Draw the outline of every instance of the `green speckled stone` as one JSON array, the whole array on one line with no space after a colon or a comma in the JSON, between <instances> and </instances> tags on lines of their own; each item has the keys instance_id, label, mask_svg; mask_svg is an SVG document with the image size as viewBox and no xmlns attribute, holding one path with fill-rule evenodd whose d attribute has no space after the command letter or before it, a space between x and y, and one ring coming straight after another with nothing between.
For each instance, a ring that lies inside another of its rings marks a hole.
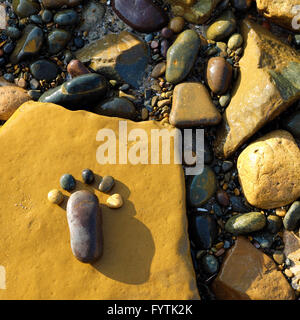
<instances>
[{"instance_id":1,"label":"green speckled stone","mask_svg":"<svg viewBox=\"0 0 300 320\"><path fill-rule=\"evenodd\" d=\"M232 34L236 27L236 20L233 14L230 10L228 10L223 13L215 22L210 25L206 32L207 39L216 41L220 41L226 38L230 35Z\"/></svg>"},{"instance_id":2,"label":"green speckled stone","mask_svg":"<svg viewBox=\"0 0 300 320\"><path fill-rule=\"evenodd\" d=\"M198 207L202 205L208 201L214 194L216 190L216 182L217 182L215 174L211 168L207 166L204 166L204 168L203 172L199 175L193 177L190 182L188 186L188 199L187 199L190 205L194 207Z\"/></svg>"},{"instance_id":3,"label":"green speckled stone","mask_svg":"<svg viewBox=\"0 0 300 320\"><path fill-rule=\"evenodd\" d=\"M263 229L265 227L266 223L266 218L262 213L258 212L249 212L251 213L239 214L237 215L232 217L227 221L225 225L225 229L226 231L235 235L242 235L246 234Z\"/></svg>"},{"instance_id":4,"label":"green speckled stone","mask_svg":"<svg viewBox=\"0 0 300 320\"><path fill-rule=\"evenodd\" d=\"M79 76L69 81L64 83L60 86L49 90L44 93L39 99L40 102L44 102L53 103L72 109L79 109L83 107L90 107L91 104L99 101L103 98L106 93L107 89L107 82L105 78L101 75L92 73Z\"/></svg>"},{"instance_id":5,"label":"green speckled stone","mask_svg":"<svg viewBox=\"0 0 300 320\"><path fill-rule=\"evenodd\" d=\"M189 73L194 65L200 46L201 42L199 37L197 33L193 30L188 30L184 31L178 36L176 40L173 44L168 50L167 55L166 80L172 83L177 83L183 80Z\"/></svg>"},{"instance_id":6,"label":"green speckled stone","mask_svg":"<svg viewBox=\"0 0 300 320\"><path fill-rule=\"evenodd\" d=\"M56 54L63 50L70 40L71 39L71 35L68 31L61 29L55 29L49 33L47 41L48 41L48 49L50 54Z\"/></svg>"},{"instance_id":7,"label":"green speckled stone","mask_svg":"<svg viewBox=\"0 0 300 320\"><path fill-rule=\"evenodd\" d=\"M38 2L39 1L29 0L13 0L12 4L13 6L14 12L21 18L29 17L30 16L36 14L40 11L40 6Z\"/></svg>"},{"instance_id":8,"label":"green speckled stone","mask_svg":"<svg viewBox=\"0 0 300 320\"><path fill-rule=\"evenodd\" d=\"M78 15L75 10L70 9L66 9L68 10L64 10L60 11L54 15L54 23L55 23L61 26L66 26L76 24L78 20Z\"/></svg>"},{"instance_id":9,"label":"green speckled stone","mask_svg":"<svg viewBox=\"0 0 300 320\"><path fill-rule=\"evenodd\" d=\"M42 29L34 25L27 25L24 31L22 36L18 41L16 46L10 57L10 61L14 64L18 63L23 60L30 58L34 56L38 53L42 46L43 42L43 33Z\"/></svg>"}]
</instances>

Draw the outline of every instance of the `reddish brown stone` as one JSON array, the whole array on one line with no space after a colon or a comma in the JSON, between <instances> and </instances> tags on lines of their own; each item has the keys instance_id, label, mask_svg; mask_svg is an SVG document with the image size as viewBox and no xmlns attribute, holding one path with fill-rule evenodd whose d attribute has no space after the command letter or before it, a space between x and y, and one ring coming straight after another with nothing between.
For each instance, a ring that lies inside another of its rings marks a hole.
<instances>
[{"instance_id":1,"label":"reddish brown stone","mask_svg":"<svg viewBox=\"0 0 300 320\"><path fill-rule=\"evenodd\" d=\"M281 272L277 270L276 264L265 254L261 251L255 248L246 238L239 236L235 244L227 253L220 271L212 286L213 291L218 299L223 300L294 300L295 298L293 290Z\"/></svg>"},{"instance_id":2,"label":"reddish brown stone","mask_svg":"<svg viewBox=\"0 0 300 320\"><path fill-rule=\"evenodd\" d=\"M76 77L81 75L90 73L90 72L81 61L77 60L73 59L75 60L71 60L68 65L67 68L68 73L72 76L72 78Z\"/></svg>"},{"instance_id":3,"label":"reddish brown stone","mask_svg":"<svg viewBox=\"0 0 300 320\"><path fill-rule=\"evenodd\" d=\"M232 75L232 67L224 58L220 57L213 57L208 61L207 70L207 82L211 90L216 94L220 95L226 93L231 83Z\"/></svg>"}]
</instances>

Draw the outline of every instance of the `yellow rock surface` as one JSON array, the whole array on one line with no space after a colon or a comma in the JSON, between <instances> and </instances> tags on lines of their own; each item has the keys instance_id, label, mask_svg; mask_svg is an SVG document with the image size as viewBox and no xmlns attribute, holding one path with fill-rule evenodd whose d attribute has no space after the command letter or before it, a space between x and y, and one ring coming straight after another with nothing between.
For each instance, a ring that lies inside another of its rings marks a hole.
<instances>
[{"instance_id":1,"label":"yellow rock surface","mask_svg":"<svg viewBox=\"0 0 300 320\"><path fill-rule=\"evenodd\" d=\"M238 159L237 165L240 183L243 189L244 194L248 202L254 206L265 209L277 208L291 203L300 196L300 150L292 136L289 132L282 130L276 130L260 138L243 150Z\"/></svg>"},{"instance_id":2,"label":"yellow rock surface","mask_svg":"<svg viewBox=\"0 0 300 320\"><path fill-rule=\"evenodd\" d=\"M240 71L239 76L235 84L230 103L223 115L223 122L217 132L217 137L214 144L216 155L221 158L228 158L246 141L268 122L275 118L300 98L300 58L298 52L282 42L266 29L246 18L242 24L242 30L245 46L244 55L240 61Z\"/></svg>"},{"instance_id":3,"label":"yellow rock surface","mask_svg":"<svg viewBox=\"0 0 300 320\"><path fill-rule=\"evenodd\" d=\"M295 31L292 26L292 20L299 12L295 6L300 4L299 0L256 0L258 10L267 18L271 19L274 22L282 26Z\"/></svg>"},{"instance_id":4,"label":"yellow rock surface","mask_svg":"<svg viewBox=\"0 0 300 320\"><path fill-rule=\"evenodd\" d=\"M173 164L167 165L100 165L96 159L96 150L103 142L95 141L98 130L106 128L118 131L120 119L105 117L83 111L69 111L55 104L38 103L30 101L21 106L0 130L1 157L0 164L1 183L0 188L0 264L5 270L6 289L0 289L0 299L176 299L199 299L189 248L185 202L184 176L181 166ZM71 249L65 207L69 193L61 189L59 183L60 176L65 173L71 173L77 180L76 190L87 189L94 192L100 201L103 212L104 250L103 257L93 265L80 263L73 255ZM111 175L116 179L116 184L109 195L96 190L100 179L98 175L93 186L84 185L81 178L81 171L88 167L100 176ZM118 210L108 208L104 203L112 193L121 193L125 204ZM47 198L48 191L56 187L64 193L65 199L61 206L51 204ZM149 129L161 129L160 125L153 121L138 123L127 121L128 131L134 128L145 129L149 133ZM134 144L130 141L128 147Z\"/></svg>"},{"instance_id":5,"label":"yellow rock surface","mask_svg":"<svg viewBox=\"0 0 300 320\"><path fill-rule=\"evenodd\" d=\"M293 290L281 272L277 270L276 265L270 257L256 249L246 238L239 236L234 246L227 253L220 271L217 277L214 281L212 287L217 299L224 300L291 300L295 299Z\"/></svg>"}]
</instances>

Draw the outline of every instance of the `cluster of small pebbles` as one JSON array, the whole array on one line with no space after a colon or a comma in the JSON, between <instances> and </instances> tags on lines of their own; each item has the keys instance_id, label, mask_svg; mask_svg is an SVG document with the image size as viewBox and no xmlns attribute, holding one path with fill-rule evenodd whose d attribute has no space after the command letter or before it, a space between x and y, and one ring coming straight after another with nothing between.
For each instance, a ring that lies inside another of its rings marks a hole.
<instances>
[{"instance_id":1,"label":"cluster of small pebbles","mask_svg":"<svg viewBox=\"0 0 300 320\"><path fill-rule=\"evenodd\" d=\"M72 175L67 173L61 176L60 181L60 185L62 189L72 193L76 188L76 180ZM98 190L104 193L109 193L115 185L115 181L113 177L109 176L101 177L99 185ZM113 208L115 209L123 207L123 199L120 194L116 193L107 198L106 204L109 208ZM58 189L54 189L48 192L48 199L51 203L59 205L64 201L64 197L62 192ZM84 169L82 172L82 179L84 183L90 185L95 182L95 175L92 170L88 169Z\"/></svg>"}]
</instances>

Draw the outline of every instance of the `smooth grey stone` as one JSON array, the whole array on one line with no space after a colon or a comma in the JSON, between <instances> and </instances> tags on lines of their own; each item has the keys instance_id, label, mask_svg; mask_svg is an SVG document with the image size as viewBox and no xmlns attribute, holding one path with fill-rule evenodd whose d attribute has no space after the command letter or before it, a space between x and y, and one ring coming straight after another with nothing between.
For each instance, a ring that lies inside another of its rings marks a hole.
<instances>
[{"instance_id":1,"label":"smooth grey stone","mask_svg":"<svg viewBox=\"0 0 300 320\"><path fill-rule=\"evenodd\" d=\"M284 217L283 222L284 226L286 230L292 231L299 227L300 225L300 201L295 201L291 206Z\"/></svg>"}]
</instances>

